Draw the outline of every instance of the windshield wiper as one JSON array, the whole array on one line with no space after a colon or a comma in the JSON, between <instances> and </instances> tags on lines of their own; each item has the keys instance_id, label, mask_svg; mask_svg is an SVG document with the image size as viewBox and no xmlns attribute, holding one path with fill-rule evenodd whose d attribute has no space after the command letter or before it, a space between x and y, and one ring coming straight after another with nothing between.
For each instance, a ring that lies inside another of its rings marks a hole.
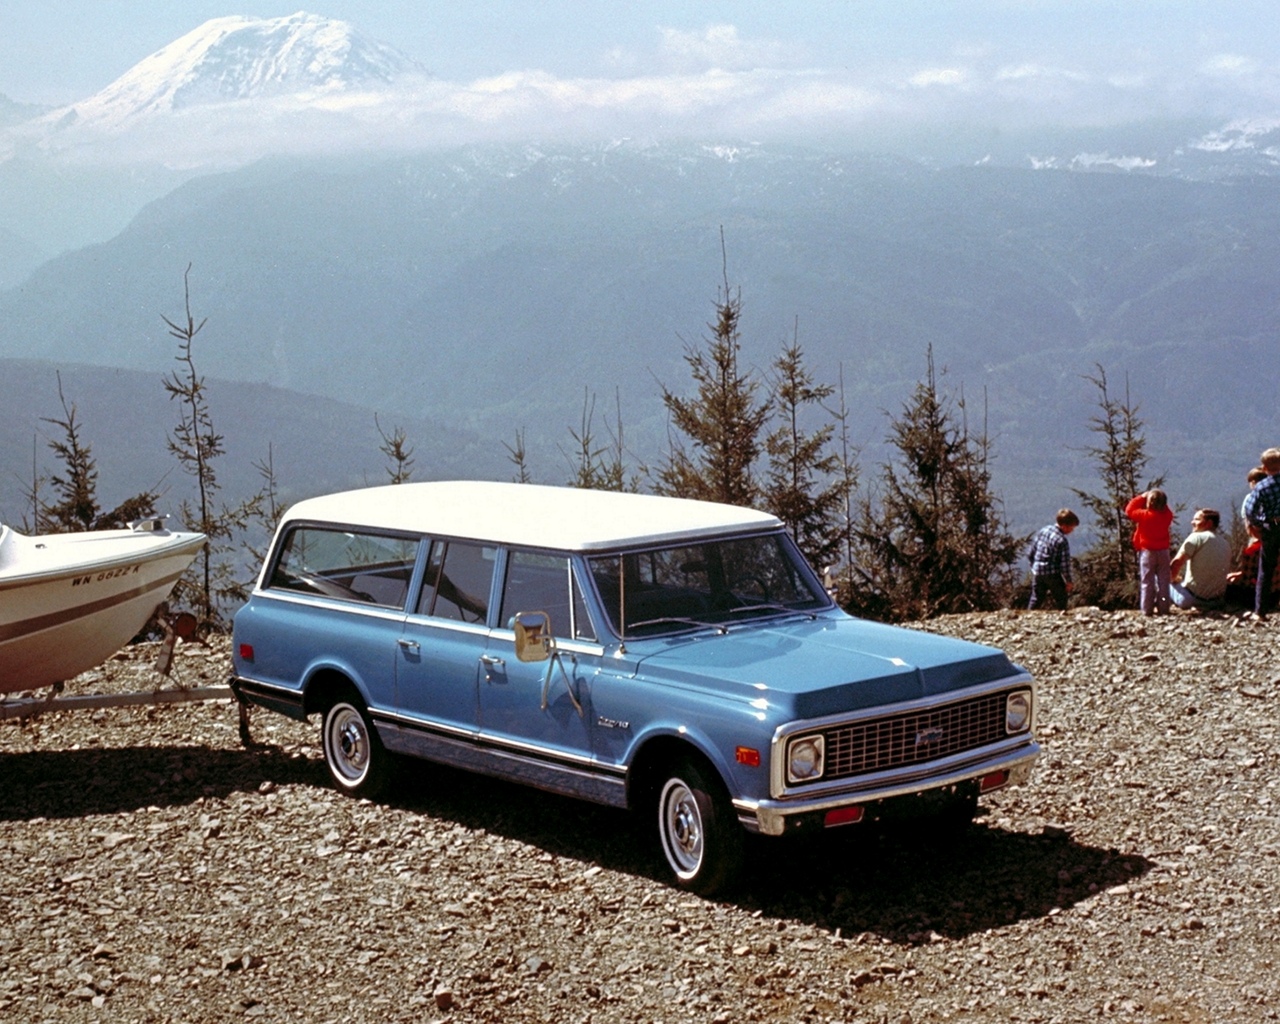
<instances>
[{"instance_id":1,"label":"windshield wiper","mask_svg":"<svg viewBox=\"0 0 1280 1024\"><path fill-rule=\"evenodd\" d=\"M810 610L799 609L772 602L767 602L734 607L728 610L729 615L762 611L769 611L800 614L807 616L811 621L816 619L816 613Z\"/></svg>"},{"instance_id":2,"label":"windshield wiper","mask_svg":"<svg viewBox=\"0 0 1280 1024\"><path fill-rule=\"evenodd\" d=\"M727 633L727 627L723 624L714 624L686 617L668 616L663 616L626 624L629 636L630 631L648 626L671 624L685 625L694 628L714 629L722 635Z\"/></svg>"}]
</instances>

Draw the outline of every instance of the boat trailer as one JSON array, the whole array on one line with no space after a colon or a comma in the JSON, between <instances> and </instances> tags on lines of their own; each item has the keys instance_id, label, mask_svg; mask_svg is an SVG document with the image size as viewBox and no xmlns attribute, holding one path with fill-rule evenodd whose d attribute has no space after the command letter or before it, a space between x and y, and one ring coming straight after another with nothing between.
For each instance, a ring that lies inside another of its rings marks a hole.
<instances>
[{"instance_id":1,"label":"boat trailer","mask_svg":"<svg viewBox=\"0 0 1280 1024\"><path fill-rule=\"evenodd\" d=\"M247 706L228 685L188 687L172 679L174 652L178 641L194 640L197 624L195 618L186 612L175 616L157 615L152 621L165 632L153 668L162 677L173 682L172 686L159 685L155 689L118 693L65 694L63 683L54 684L45 696L0 697L0 721L15 719L23 720L58 711L107 709L143 705L159 705L204 702L218 700L236 700L239 706L239 731L241 742L246 746L252 746Z\"/></svg>"}]
</instances>

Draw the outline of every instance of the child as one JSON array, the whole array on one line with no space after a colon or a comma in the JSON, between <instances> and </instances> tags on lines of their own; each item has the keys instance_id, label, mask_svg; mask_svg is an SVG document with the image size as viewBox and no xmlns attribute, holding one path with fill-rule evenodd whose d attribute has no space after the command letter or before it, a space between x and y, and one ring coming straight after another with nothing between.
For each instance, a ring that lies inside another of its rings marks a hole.
<instances>
[{"instance_id":1,"label":"child","mask_svg":"<svg viewBox=\"0 0 1280 1024\"><path fill-rule=\"evenodd\" d=\"M1068 594L1072 587L1069 541L1067 537L1079 523L1078 517L1071 509L1062 509L1057 513L1056 522L1041 529L1035 536L1028 554L1032 572L1032 588L1028 609L1035 609L1049 602L1063 610L1067 608Z\"/></svg>"},{"instance_id":2,"label":"child","mask_svg":"<svg viewBox=\"0 0 1280 1024\"><path fill-rule=\"evenodd\" d=\"M1140 583L1140 608L1144 616L1169 614L1171 580L1170 529L1174 513L1169 508L1166 494L1157 487L1133 498L1125 508L1125 515L1136 524L1132 542L1139 555Z\"/></svg>"}]
</instances>

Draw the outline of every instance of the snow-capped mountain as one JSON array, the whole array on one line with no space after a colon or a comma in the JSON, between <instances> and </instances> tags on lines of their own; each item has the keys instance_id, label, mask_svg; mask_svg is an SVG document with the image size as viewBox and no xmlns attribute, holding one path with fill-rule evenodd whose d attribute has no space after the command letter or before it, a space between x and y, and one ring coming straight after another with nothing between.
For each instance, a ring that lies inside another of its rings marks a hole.
<instances>
[{"instance_id":1,"label":"snow-capped mountain","mask_svg":"<svg viewBox=\"0 0 1280 1024\"><path fill-rule=\"evenodd\" d=\"M1220 129L1206 134L1189 147L1206 162L1215 161L1232 169L1236 174L1251 173L1276 173L1280 168L1280 118L1247 118L1234 121Z\"/></svg>"},{"instance_id":2,"label":"snow-capped mountain","mask_svg":"<svg viewBox=\"0 0 1280 1024\"><path fill-rule=\"evenodd\" d=\"M221 17L208 21L140 62L94 96L42 115L0 104L0 169L9 157L22 155L82 166L159 166L176 173L239 167L265 156L405 152L484 142L518 143L546 139L596 142L610 138L798 139L813 133L814 144L892 153L938 166L968 165L1181 177L1205 180L1280 172L1280 148L1273 122L1224 123L1215 116L1096 125L1049 124L992 132L985 112L976 124L940 122L924 108L863 115L855 103L840 116L813 118L832 97L847 94L836 74L824 87L789 73L701 74L563 78L542 70L509 70L464 82L433 78L417 61L341 21L303 12L280 18Z\"/></svg>"},{"instance_id":3,"label":"snow-capped mountain","mask_svg":"<svg viewBox=\"0 0 1280 1024\"><path fill-rule=\"evenodd\" d=\"M302 12L287 17L271 19L230 16L211 20L146 58L93 97L48 115L50 122L105 128L118 127L141 118L213 104L291 96L316 96L387 89L405 78L426 76L425 69L393 48L363 36L348 23Z\"/></svg>"}]
</instances>

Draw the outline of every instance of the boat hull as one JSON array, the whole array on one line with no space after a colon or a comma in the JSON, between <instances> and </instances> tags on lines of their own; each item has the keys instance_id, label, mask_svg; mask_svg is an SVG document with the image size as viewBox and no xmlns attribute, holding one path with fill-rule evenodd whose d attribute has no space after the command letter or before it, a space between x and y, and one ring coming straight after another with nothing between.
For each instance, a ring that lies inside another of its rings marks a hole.
<instances>
[{"instance_id":1,"label":"boat hull","mask_svg":"<svg viewBox=\"0 0 1280 1024\"><path fill-rule=\"evenodd\" d=\"M0 566L0 693L39 688L66 680L101 663L136 635L163 601L206 541L202 534L123 530L25 538L8 531L5 565Z\"/></svg>"}]
</instances>

